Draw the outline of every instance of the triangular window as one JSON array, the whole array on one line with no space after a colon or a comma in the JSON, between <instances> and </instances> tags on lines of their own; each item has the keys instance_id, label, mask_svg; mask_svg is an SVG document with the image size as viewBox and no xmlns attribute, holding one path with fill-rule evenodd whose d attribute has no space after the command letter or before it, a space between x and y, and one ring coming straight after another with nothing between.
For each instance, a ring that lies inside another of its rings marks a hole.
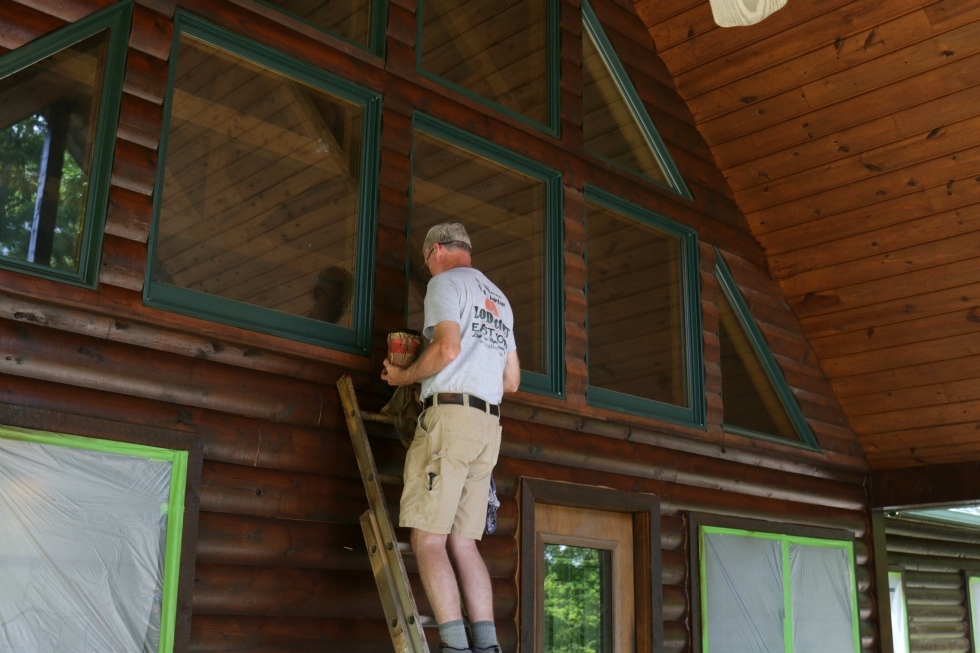
<instances>
[{"instance_id":1,"label":"triangular window","mask_svg":"<svg viewBox=\"0 0 980 653\"><path fill-rule=\"evenodd\" d=\"M720 360L724 414L723 422L725 431L753 436L772 437L816 448L816 441L804 418L723 260L719 254L716 271L721 291L718 301L719 318Z\"/></svg>"},{"instance_id":2,"label":"triangular window","mask_svg":"<svg viewBox=\"0 0 980 653\"><path fill-rule=\"evenodd\" d=\"M648 113L587 0L582 1L583 28L583 127L585 147L594 154L619 166L669 187L685 197L691 196L666 149Z\"/></svg>"}]
</instances>

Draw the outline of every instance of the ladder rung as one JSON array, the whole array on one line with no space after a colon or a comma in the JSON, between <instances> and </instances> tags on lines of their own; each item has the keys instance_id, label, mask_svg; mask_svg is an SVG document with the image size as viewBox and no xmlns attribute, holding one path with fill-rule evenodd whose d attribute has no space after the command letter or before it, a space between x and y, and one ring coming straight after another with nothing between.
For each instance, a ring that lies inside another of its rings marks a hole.
<instances>
[{"instance_id":1,"label":"ladder rung","mask_svg":"<svg viewBox=\"0 0 980 653\"><path fill-rule=\"evenodd\" d=\"M395 417L389 414L364 411L360 411L362 419L370 421L391 424L395 424Z\"/></svg>"}]
</instances>

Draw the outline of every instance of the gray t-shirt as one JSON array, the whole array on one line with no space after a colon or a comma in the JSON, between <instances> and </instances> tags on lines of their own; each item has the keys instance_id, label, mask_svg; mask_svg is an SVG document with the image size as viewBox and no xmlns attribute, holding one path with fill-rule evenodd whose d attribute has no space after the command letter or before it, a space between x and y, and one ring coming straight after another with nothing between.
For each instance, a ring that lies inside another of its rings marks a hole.
<instances>
[{"instance_id":1,"label":"gray t-shirt","mask_svg":"<svg viewBox=\"0 0 980 653\"><path fill-rule=\"evenodd\" d=\"M473 394L495 404L500 403L503 395L503 372L506 362L507 353L516 349L513 328L513 310L504 294L482 272L471 267L457 267L438 274L429 281L425 298L423 335L432 341L435 325L446 320L459 323L461 336L461 350L459 356L437 374L422 381L421 395L423 399L436 393L448 392Z\"/></svg>"}]
</instances>

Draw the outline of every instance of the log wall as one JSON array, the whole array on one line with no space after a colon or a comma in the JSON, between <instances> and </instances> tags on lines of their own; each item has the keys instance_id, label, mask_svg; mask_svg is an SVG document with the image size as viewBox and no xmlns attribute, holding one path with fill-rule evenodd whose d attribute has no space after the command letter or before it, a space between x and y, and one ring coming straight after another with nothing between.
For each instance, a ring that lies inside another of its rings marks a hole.
<instances>
[{"instance_id":1,"label":"log wall","mask_svg":"<svg viewBox=\"0 0 980 653\"><path fill-rule=\"evenodd\" d=\"M885 516L885 525L888 569L902 571L904 577L910 653L966 653L974 650L971 643L970 612L968 599L967 574L980 575L980 532L960 526L931 522L899 514L895 516Z\"/></svg>"},{"instance_id":2,"label":"log wall","mask_svg":"<svg viewBox=\"0 0 980 653\"><path fill-rule=\"evenodd\" d=\"M390 2L385 60L308 29L291 29L251 0L141 0L135 7L116 145L99 287L92 291L0 270L0 422L17 426L127 440L156 428L201 448L200 471L194 481L196 520L185 539L177 649L191 651L389 651L391 646L356 520L366 505L333 381L342 373L352 374L363 409L377 410L388 396L378 374L386 333L402 328L412 113L417 108L564 172L565 337L566 399L558 400L520 394L504 404L504 441L498 475L502 504L498 532L480 544L495 582L495 608L504 651L515 651L518 638L518 479L527 476L661 496L665 652L697 651L692 629L686 515L694 511L849 530L856 537L863 648L876 651L873 561L869 552L863 457L799 328L727 188L629 3L604 0L593 5L695 198L690 202L584 155L581 145L581 15L577 0L561 4L561 140L544 136L525 124L494 115L477 102L455 95L415 73L415 1ZM373 360L147 308L141 300L174 15L177 6L384 94ZM592 183L699 230L707 418L703 431L587 407L583 187ZM714 244L721 249L823 450L816 453L723 433ZM0 47L7 52L110 4L105 0L26 0L0 4ZM381 471L397 475L405 452L392 434L381 429L372 434ZM397 506L398 486L386 487L392 506Z\"/></svg>"}]
</instances>

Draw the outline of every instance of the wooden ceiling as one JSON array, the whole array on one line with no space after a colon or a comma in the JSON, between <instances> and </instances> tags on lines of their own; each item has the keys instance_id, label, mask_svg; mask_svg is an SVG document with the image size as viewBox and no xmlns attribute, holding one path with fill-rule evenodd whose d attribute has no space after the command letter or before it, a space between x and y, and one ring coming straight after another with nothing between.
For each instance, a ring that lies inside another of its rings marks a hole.
<instances>
[{"instance_id":1,"label":"wooden ceiling","mask_svg":"<svg viewBox=\"0 0 980 653\"><path fill-rule=\"evenodd\" d=\"M715 27L708 0L636 0L635 6L733 192L817 355L875 469L885 469L980 459L980 4L974 0L789 0L785 7L754 27Z\"/></svg>"}]
</instances>

